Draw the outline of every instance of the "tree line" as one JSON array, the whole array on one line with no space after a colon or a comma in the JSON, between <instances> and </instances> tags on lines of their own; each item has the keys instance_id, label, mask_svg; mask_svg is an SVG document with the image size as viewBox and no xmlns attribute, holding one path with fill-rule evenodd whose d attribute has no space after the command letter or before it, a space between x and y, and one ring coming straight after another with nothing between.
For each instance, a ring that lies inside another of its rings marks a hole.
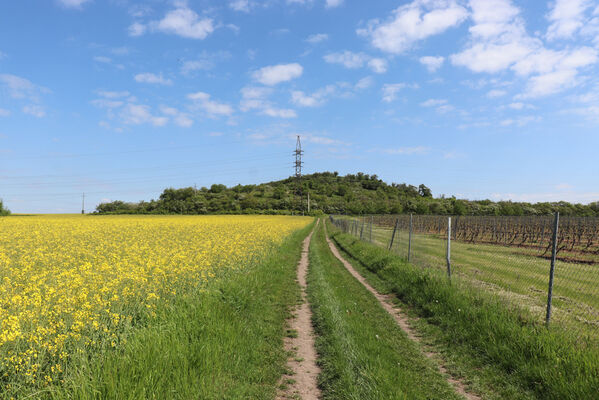
<instances>
[{"instance_id":1,"label":"tree line","mask_svg":"<svg viewBox=\"0 0 599 400\"><path fill-rule=\"evenodd\" d=\"M135 202L115 201L99 204L96 209L97 214L288 214L307 211L307 195L310 195L310 209L312 214L398 214L405 213L447 215L548 215L559 211L562 215L583 216L599 216L599 201L586 205L563 202L528 203L524 202L458 199L454 197L434 197L432 191L424 183L418 186L394 183L388 184L374 175L359 173L342 176L335 172L323 172L303 176L301 183L302 201L298 199L296 181L293 176L283 180L254 185L238 185L230 187L220 184L214 184L209 188L166 188L156 200Z\"/></svg>"}]
</instances>

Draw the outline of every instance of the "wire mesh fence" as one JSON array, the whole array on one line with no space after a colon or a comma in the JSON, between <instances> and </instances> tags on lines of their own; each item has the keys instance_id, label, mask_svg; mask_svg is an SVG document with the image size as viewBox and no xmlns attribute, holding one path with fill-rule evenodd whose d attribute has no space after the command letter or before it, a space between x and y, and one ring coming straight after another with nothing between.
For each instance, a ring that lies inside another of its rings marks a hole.
<instances>
[{"instance_id":1,"label":"wire mesh fence","mask_svg":"<svg viewBox=\"0 0 599 400\"><path fill-rule=\"evenodd\" d=\"M392 251L411 263L422 268L435 268L450 272L452 280L480 288L508 301L512 304L528 309L535 320L565 327L584 341L599 342L599 218L542 216L536 217L504 217L407 215L356 216L332 216L331 221L345 232ZM549 285L553 265L553 283Z\"/></svg>"}]
</instances>

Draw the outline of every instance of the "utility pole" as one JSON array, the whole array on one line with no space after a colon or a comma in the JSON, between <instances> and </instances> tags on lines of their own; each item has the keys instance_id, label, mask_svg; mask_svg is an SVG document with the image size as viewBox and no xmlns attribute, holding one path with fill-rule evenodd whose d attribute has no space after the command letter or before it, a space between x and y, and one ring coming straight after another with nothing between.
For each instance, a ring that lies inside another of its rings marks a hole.
<instances>
[{"instance_id":1,"label":"utility pole","mask_svg":"<svg viewBox=\"0 0 599 400\"><path fill-rule=\"evenodd\" d=\"M301 210L303 216L304 207L303 209L303 200L301 183L302 169L302 156L303 152L301 146L300 136L298 134L296 145L296 150L294 151L295 159L295 167L296 189L296 200L299 204L299 210Z\"/></svg>"},{"instance_id":2,"label":"utility pole","mask_svg":"<svg viewBox=\"0 0 599 400\"><path fill-rule=\"evenodd\" d=\"M82 196L82 209L81 213L84 214L85 214L85 193L83 193Z\"/></svg>"}]
</instances>

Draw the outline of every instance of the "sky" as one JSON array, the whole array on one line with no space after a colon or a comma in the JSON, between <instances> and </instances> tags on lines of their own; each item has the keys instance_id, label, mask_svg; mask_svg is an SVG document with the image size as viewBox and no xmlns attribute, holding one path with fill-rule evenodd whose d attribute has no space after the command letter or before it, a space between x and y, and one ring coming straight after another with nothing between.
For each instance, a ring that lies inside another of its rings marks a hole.
<instances>
[{"instance_id":1,"label":"sky","mask_svg":"<svg viewBox=\"0 0 599 400\"><path fill-rule=\"evenodd\" d=\"M86 212L93 210L98 203L113 200L137 201L157 198L164 188L261 183L292 176L296 135L302 137L304 172L373 173L388 182L428 185L434 194L472 199L591 202L599 198L599 0L518 1L514 0L262 0L23 0L0 2L0 197L14 213L55 213L80 212L84 192Z\"/></svg>"}]
</instances>

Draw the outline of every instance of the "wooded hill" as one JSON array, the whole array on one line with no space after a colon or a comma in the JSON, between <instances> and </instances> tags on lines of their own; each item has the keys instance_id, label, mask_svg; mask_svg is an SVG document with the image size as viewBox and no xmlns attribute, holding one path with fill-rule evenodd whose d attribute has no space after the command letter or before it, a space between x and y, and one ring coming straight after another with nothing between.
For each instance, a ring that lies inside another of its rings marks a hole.
<instances>
[{"instance_id":1,"label":"wooded hill","mask_svg":"<svg viewBox=\"0 0 599 400\"><path fill-rule=\"evenodd\" d=\"M180 189L168 188L160 195L159 199L134 203L115 201L98 205L95 213L105 214L288 214L302 210L307 211L307 196L309 192L311 214L391 214L407 213L449 215L546 215L559 211L562 215L599 216L599 202L586 205L563 202L534 204L508 201L494 202L487 200L470 201L444 197L434 198L430 189L421 183L418 187L406 184L385 183L375 175L360 173L341 176L336 172L325 172L302 176L303 206L295 198L296 182L294 177L278 181L254 185L240 185L229 187L217 183L208 188L195 189L190 187Z\"/></svg>"}]
</instances>

